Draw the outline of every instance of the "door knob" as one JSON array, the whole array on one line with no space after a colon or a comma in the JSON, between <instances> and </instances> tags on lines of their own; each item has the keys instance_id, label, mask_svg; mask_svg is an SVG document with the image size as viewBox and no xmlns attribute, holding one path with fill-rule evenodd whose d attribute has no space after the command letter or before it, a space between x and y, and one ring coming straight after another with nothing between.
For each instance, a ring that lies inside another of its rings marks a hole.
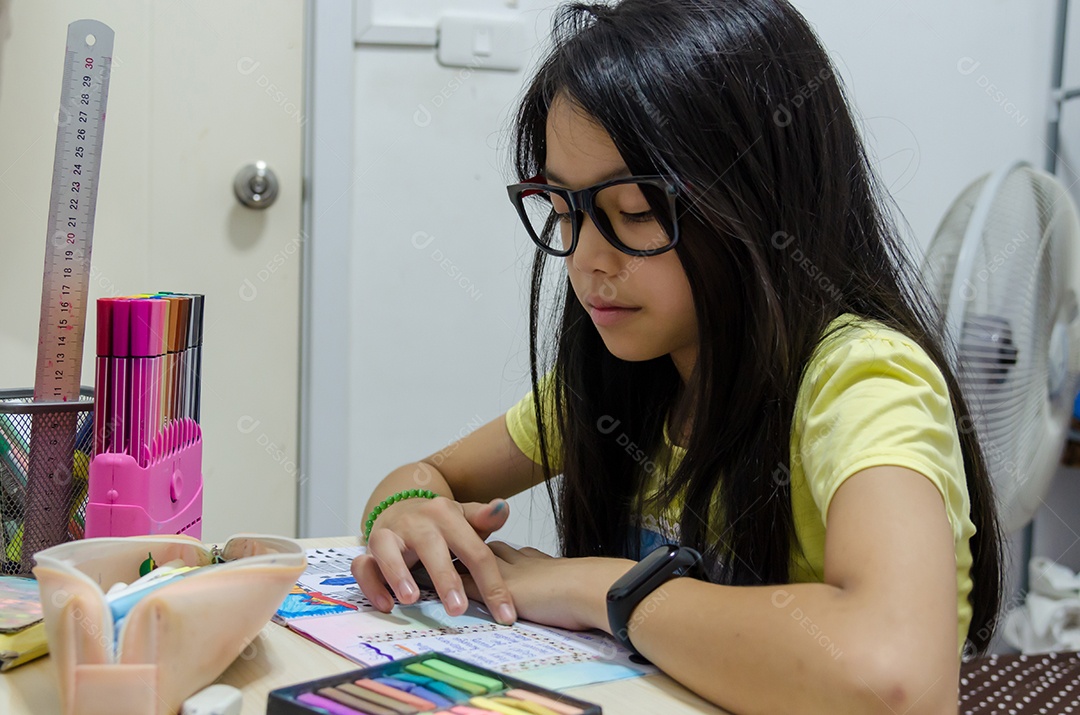
<instances>
[{"instance_id":1,"label":"door knob","mask_svg":"<svg viewBox=\"0 0 1080 715\"><path fill-rule=\"evenodd\" d=\"M274 203L278 195L279 185L277 176L264 161L258 161L242 168L237 174L234 180L234 192L238 200L247 207L255 209L265 209Z\"/></svg>"}]
</instances>

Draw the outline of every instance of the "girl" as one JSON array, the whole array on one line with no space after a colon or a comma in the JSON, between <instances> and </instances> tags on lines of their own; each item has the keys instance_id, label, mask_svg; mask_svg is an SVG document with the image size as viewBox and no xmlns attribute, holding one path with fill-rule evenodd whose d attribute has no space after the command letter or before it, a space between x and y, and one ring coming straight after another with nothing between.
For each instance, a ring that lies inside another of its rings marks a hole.
<instances>
[{"instance_id":1,"label":"girl","mask_svg":"<svg viewBox=\"0 0 1080 715\"><path fill-rule=\"evenodd\" d=\"M625 0L615 6L574 4L559 11L552 50L522 99L516 129L518 183L508 189L536 249L530 317L533 390L520 404L435 457L399 468L382 481L367 506L367 553L352 566L362 591L383 611L419 597L409 567L424 565L449 613L463 613L467 595L483 600L502 624L520 618L570 628L612 630L605 604L609 588L657 546L671 541L698 550L705 562L704 578L674 578L661 585L663 596L631 614L624 640L659 667L704 697L736 713L955 713L961 650L983 651L990 639L999 602L999 535L987 471L966 408L939 341L939 320L886 211L833 66L806 21L784 0ZM562 558L484 541L507 517L505 497L547 483L560 533ZM540 296L550 255L565 265L552 365L541 354Z\"/></svg>"}]
</instances>

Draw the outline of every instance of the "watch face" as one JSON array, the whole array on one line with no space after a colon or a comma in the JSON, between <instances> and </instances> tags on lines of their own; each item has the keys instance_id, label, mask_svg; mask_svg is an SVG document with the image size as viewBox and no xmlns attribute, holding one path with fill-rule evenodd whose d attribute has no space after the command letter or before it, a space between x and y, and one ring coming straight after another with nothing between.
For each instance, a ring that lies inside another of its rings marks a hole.
<instances>
[{"instance_id":1,"label":"watch face","mask_svg":"<svg viewBox=\"0 0 1080 715\"><path fill-rule=\"evenodd\" d=\"M624 598L637 587L659 571L679 553L678 545L669 544L658 548L651 552L612 585L608 593L608 600L618 600Z\"/></svg>"}]
</instances>

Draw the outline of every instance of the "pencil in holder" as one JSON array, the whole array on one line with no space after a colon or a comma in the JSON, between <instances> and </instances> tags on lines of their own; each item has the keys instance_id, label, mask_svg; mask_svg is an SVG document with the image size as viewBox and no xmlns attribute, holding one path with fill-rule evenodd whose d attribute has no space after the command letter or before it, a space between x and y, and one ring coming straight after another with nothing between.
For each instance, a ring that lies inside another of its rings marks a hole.
<instances>
[{"instance_id":1,"label":"pencil in holder","mask_svg":"<svg viewBox=\"0 0 1080 715\"><path fill-rule=\"evenodd\" d=\"M132 455L124 453L102 452L93 457L89 465L89 494L86 509L86 537L181 534L201 539L203 481L201 472L202 438L199 425L190 418L172 421L160 430L149 445L149 454L142 457L147 466L141 466Z\"/></svg>"},{"instance_id":2,"label":"pencil in holder","mask_svg":"<svg viewBox=\"0 0 1080 715\"><path fill-rule=\"evenodd\" d=\"M83 387L79 399L65 402L34 402L32 389L0 389L0 571L6 574L29 576L34 565L33 556L36 552L84 536L89 462L92 449L94 394L91 388Z\"/></svg>"}]
</instances>

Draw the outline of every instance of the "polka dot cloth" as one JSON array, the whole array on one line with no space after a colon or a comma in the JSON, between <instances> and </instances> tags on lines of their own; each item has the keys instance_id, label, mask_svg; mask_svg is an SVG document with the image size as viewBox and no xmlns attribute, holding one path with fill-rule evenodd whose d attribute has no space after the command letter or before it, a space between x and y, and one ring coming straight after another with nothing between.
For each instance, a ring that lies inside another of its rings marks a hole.
<instances>
[{"instance_id":1,"label":"polka dot cloth","mask_svg":"<svg viewBox=\"0 0 1080 715\"><path fill-rule=\"evenodd\" d=\"M1080 654L1072 652L1024 655L993 655L964 664L961 669L960 692L960 711L962 715L1006 714L1080 713Z\"/></svg>"}]
</instances>

